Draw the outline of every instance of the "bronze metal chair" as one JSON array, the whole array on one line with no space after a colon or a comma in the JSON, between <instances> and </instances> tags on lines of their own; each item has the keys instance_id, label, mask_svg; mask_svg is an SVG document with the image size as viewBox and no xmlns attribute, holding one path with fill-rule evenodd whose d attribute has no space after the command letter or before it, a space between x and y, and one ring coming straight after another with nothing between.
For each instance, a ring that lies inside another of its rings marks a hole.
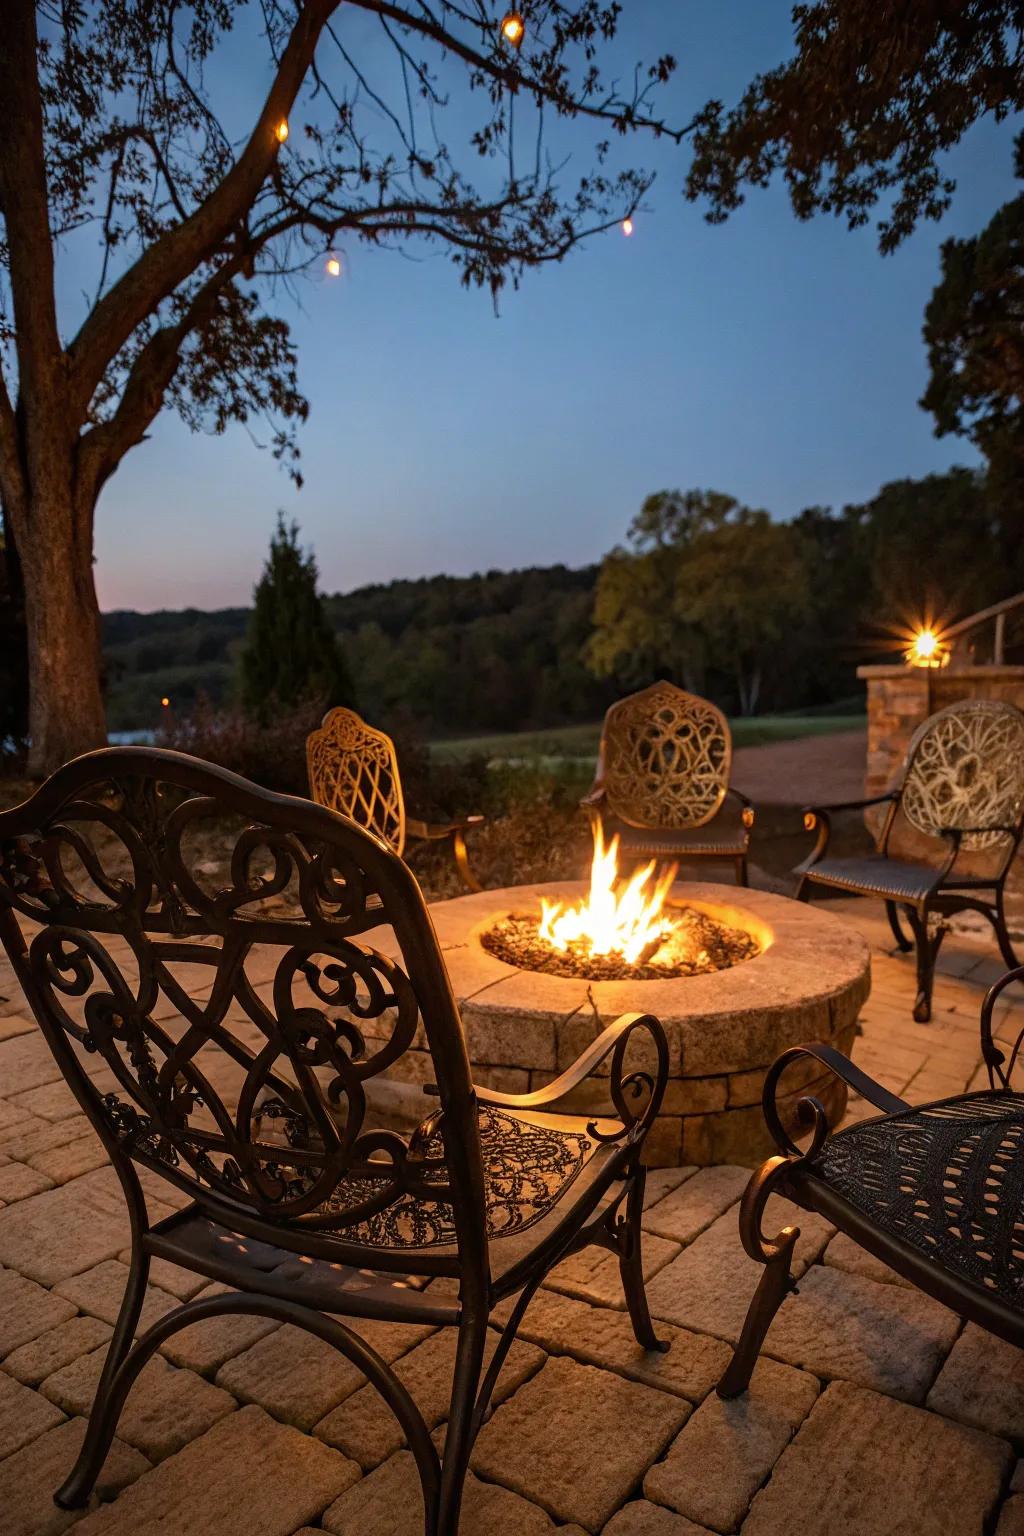
<instances>
[{"instance_id":1,"label":"bronze metal chair","mask_svg":"<svg viewBox=\"0 0 1024 1536\"><path fill-rule=\"evenodd\" d=\"M920 1023L930 1020L935 963L946 929L943 918L967 909L983 914L993 926L1003 961L1011 968L1018 964L1008 932L1004 907L1004 883L1024 830L1024 713L1008 703L972 699L949 706L923 721L910 742L901 784L887 795L826 807L805 808L804 827L818 832L814 850L795 872L800 876L796 898L807 900L811 883L883 899L896 943L904 953L916 948L918 991L912 1016ZM832 813L886 805L874 855L850 858L828 856ZM898 857L888 851L898 811L917 832L945 845L935 864ZM992 863L988 870L963 868L961 853L984 854ZM911 938L902 929L900 908L910 925Z\"/></svg>"},{"instance_id":2,"label":"bronze metal chair","mask_svg":"<svg viewBox=\"0 0 1024 1536\"><path fill-rule=\"evenodd\" d=\"M594 785L581 803L593 822L601 825L606 842L618 834L621 856L627 860L708 858L732 860L738 884L746 885L749 841L755 815L751 801L729 784L732 744L728 722L717 706L664 680L615 703L605 714ZM735 802L736 814L730 817L725 802Z\"/></svg>"},{"instance_id":3,"label":"bronze metal chair","mask_svg":"<svg viewBox=\"0 0 1024 1536\"><path fill-rule=\"evenodd\" d=\"M469 865L465 841L465 832L485 820L477 813L456 821L432 823L407 816L395 746L390 736L366 723L354 710L338 706L327 713L320 727L307 738L307 765L311 796L316 802L350 818L380 837L402 858L408 839L436 842L450 839L453 856L462 880L472 892L482 890Z\"/></svg>"},{"instance_id":4,"label":"bronze metal chair","mask_svg":"<svg viewBox=\"0 0 1024 1536\"><path fill-rule=\"evenodd\" d=\"M607 1027L571 1068L538 1092L511 1096L474 1087L456 1004L425 904L412 872L382 841L321 806L262 790L227 771L175 752L127 747L99 750L65 765L23 805L0 814L0 934L33 1013L67 1082L101 1138L122 1186L132 1226L130 1274L78 1461L55 1497L65 1509L83 1506L93 1488L129 1389L150 1356L178 1330L206 1317L255 1313L308 1330L356 1364L395 1413L415 1458L423 1490L425 1536L455 1536L469 1454L525 1308L553 1265L593 1242L617 1255L633 1331L644 1348L657 1347L644 1292L640 1248L644 1139L663 1098L668 1056L664 1030L651 1016L630 1013ZM450 1326L458 1337L443 1458L401 1379L359 1334L359 1318ZM410 1138L372 1123L366 1087L425 1037L436 1078L434 1109ZM147 1328L134 1343L152 1258L160 1257L233 1289L185 1302ZM555 1112L563 1097L607 1060L608 1117L575 1119ZM177 1213L152 1222L145 1193L154 1174L188 1197ZM486 1371L483 1366L490 1309L509 1296L518 1296ZM227 875L211 876L206 828L231 841ZM456 1281L456 1289L426 1286L437 1276ZM112 1093L93 1084L96 1073L118 1085ZM399 960L377 948L383 934Z\"/></svg>"},{"instance_id":5,"label":"bronze metal chair","mask_svg":"<svg viewBox=\"0 0 1024 1536\"><path fill-rule=\"evenodd\" d=\"M881 1087L834 1048L819 1044L793 1047L777 1059L764 1084L763 1113L779 1152L754 1173L739 1206L740 1237L747 1255L765 1266L731 1362L717 1389L728 1399L745 1391L773 1317L794 1284L789 1270L800 1228L789 1225L773 1238L766 1238L760 1227L767 1199L777 1193L826 1219L899 1274L961 1316L1018 1346L1024 1346L1024 1254L1019 1239L1020 1210L1024 1199L1024 1166L1018 1153L1024 1139L1024 1094L1012 1090L1010 1081L1024 1038L1024 1029L1003 1046L993 1036L993 1007L1008 984L1024 981L1024 967L1007 973L988 993L981 1012L981 1042L990 1088L915 1107ZM824 1107L812 1096L800 1100L801 1121L812 1136L803 1150L786 1134L774 1100L779 1079L790 1063L809 1056L821 1062L883 1114L831 1133Z\"/></svg>"}]
</instances>

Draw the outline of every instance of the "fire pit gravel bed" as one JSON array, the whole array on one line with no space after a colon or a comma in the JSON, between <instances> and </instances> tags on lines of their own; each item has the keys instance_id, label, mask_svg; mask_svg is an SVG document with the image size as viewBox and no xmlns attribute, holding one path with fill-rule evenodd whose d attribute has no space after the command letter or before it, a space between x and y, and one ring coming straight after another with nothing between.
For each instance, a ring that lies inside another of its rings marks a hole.
<instances>
[{"instance_id":1,"label":"fire pit gravel bed","mask_svg":"<svg viewBox=\"0 0 1024 1536\"><path fill-rule=\"evenodd\" d=\"M729 926L692 906L667 907L676 927L634 963L617 954L591 955L585 941L574 942L564 951L554 949L540 934L540 923L536 914L510 914L480 936L482 948L507 964L552 975L593 980L654 980L693 976L723 970L759 955L761 946L748 930Z\"/></svg>"}]
</instances>

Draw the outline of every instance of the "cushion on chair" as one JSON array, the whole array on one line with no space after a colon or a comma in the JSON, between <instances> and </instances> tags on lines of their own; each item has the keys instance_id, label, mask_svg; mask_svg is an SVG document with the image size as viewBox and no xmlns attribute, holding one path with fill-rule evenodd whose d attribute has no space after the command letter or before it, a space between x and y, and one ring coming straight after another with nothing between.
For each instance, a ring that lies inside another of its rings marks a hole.
<instances>
[{"instance_id":1,"label":"cushion on chair","mask_svg":"<svg viewBox=\"0 0 1024 1536\"><path fill-rule=\"evenodd\" d=\"M861 858L826 858L812 865L806 872L806 878L812 881L861 894L874 895L892 900L914 902L922 899L930 893L935 885L938 870L931 866L904 861L884 855L875 855Z\"/></svg>"},{"instance_id":2,"label":"cushion on chair","mask_svg":"<svg viewBox=\"0 0 1024 1536\"><path fill-rule=\"evenodd\" d=\"M1018 1308L1024 1301L1024 1096L1003 1089L966 1095L856 1124L829 1137L813 1166L813 1172L879 1229L917 1249L940 1266Z\"/></svg>"}]
</instances>

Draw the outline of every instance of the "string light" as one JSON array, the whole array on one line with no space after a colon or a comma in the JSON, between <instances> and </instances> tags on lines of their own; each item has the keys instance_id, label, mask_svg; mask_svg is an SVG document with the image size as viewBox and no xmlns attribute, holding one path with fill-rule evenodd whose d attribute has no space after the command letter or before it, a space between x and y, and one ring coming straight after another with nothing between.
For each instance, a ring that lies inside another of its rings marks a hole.
<instances>
[{"instance_id":1,"label":"string light","mask_svg":"<svg viewBox=\"0 0 1024 1536\"><path fill-rule=\"evenodd\" d=\"M161 703L162 707L167 708L170 706L170 698L164 695L161 699Z\"/></svg>"},{"instance_id":2,"label":"string light","mask_svg":"<svg viewBox=\"0 0 1024 1536\"><path fill-rule=\"evenodd\" d=\"M284 144L288 138L289 134L289 124L287 118L282 118L277 124L275 130L275 137L280 144Z\"/></svg>"},{"instance_id":3,"label":"string light","mask_svg":"<svg viewBox=\"0 0 1024 1536\"><path fill-rule=\"evenodd\" d=\"M517 49L521 46L525 33L525 25L522 15L516 11L511 11L505 15L500 25L501 34L505 41Z\"/></svg>"},{"instance_id":4,"label":"string light","mask_svg":"<svg viewBox=\"0 0 1024 1536\"><path fill-rule=\"evenodd\" d=\"M628 217L622 221L621 227L623 235L627 237L631 236L634 231L634 225L632 219Z\"/></svg>"},{"instance_id":5,"label":"string light","mask_svg":"<svg viewBox=\"0 0 1024 1536\"><path fill-rule=\"evenodd\" d=\"M332 254L327 259L325 265L325 270L327 275L333 278L339 277L341 273L341 261L337 256Z\"/></svg>"}]
</instances>

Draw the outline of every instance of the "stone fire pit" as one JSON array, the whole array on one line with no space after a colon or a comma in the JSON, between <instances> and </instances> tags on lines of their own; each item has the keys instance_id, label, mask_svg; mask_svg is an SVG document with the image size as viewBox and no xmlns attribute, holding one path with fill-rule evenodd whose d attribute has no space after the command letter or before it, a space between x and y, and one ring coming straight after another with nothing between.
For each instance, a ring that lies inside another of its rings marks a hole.
<instances>
[{"instance_id":1,"label":"stone fire pit","mask_svg":"<svg viewBox=\"0 0 1024 1536\"><path fill-rule=\"evenodd\" d=\"M602 1029L623 1011L640 1010L658 1015L670 1040L670 1077L661 1117L648 1137L648 1161L659 1165L733 1163L754 1164L772 1149L761 1115L760 1098L765 1071L787 1046L823 1040L850 1054L858 1013L870 991L869 951L859 932L821 909L755 890L706 884L677 884L670 898L753 935L762 952L719 972L661 980L593 981L517 968L486 952L480 938L510 913L535 912L542 898L575 900L587 887L567 882L489 891L432 905L431 911L462 1015L475 1078L484 1085L512 1093L536 1089L566 1068ZM822 1099L832 1118L845 1108L845 1088L810 1062L798 1065L782 1080L783 1109L808 1090ZM600 1081L583 1085L567 1103L582 1113L609 1107ZM410 1052L405 1070L416 1081L417 1117L423 1116L419 1086L432 1076L426 1053Z\"/></svg>"}]
</instances>

